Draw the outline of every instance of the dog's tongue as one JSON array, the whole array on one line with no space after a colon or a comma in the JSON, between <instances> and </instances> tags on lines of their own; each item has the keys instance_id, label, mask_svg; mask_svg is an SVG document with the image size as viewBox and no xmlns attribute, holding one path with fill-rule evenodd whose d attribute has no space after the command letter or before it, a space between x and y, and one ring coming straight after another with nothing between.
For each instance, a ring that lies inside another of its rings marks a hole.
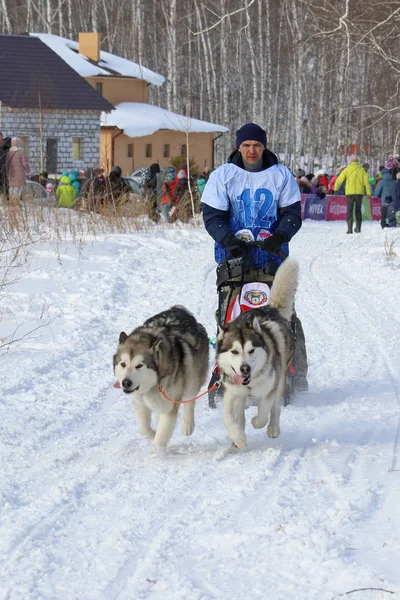
<instances>
[{"instance_id":1,"label":"dog's tongue","mask_svg":"<svg viewBox=\"0 0 400 600\"><path fill-rule=\"evenodd\" d=\"M121 388L120 384L117 380L113 385L113 387L117 388Z\"/></svg>"},{"instance_id":2,"label":"dog's tongue","mask_svg":"<svg viewBox=\"0 0 400 600\"><path fill-rule=\"evenodd\" d=\"M233 380L235 384L242 385L246 378L243 376L236 374L233 375Z\"/></svg>"}]
</instances>

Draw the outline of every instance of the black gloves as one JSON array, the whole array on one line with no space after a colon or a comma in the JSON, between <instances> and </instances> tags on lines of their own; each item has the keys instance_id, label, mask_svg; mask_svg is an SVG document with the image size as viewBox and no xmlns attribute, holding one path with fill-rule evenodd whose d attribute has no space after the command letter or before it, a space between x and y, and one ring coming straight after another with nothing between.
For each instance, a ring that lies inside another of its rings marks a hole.
<instances>
[{"instance_id":1,"label":"black gloves","mask_svg":"<svg viewBox=\"0 0 400 600\"><path fill-rule=\"evenodd\" d=\"M274 234L263 240L262 245L263 250L273 254L278 252L281 247L285 242L284 237L278 232L274 233Z\"/></svg>"},{"instance_id":2,"label":"black gloves","mask_svg":"<svg viewBox=\"0 0 400 600\"><path fill-rule=\"evenodd\" d=\"M231 234L225 239L224 245L228 253L228 257L238 257L247 254L248 250L247 245L245 241L235 237L235 235Z\"/></svg>"},{"instance_id":3,"label":"black gloves","mask_svg":"<svg viewBox=\"0 0 400 600\"><path fill-rule=\"evenodd\" d=\"M228 257L236 257L248 255L249 247L245 241L239 238L236 238L234 234L229 234L224 241L224 247L228 253ZM278 232L277 232L260 242L262 249L272 254L276 254L285 242L284 236Z\"/></svg>"}]
</instances>

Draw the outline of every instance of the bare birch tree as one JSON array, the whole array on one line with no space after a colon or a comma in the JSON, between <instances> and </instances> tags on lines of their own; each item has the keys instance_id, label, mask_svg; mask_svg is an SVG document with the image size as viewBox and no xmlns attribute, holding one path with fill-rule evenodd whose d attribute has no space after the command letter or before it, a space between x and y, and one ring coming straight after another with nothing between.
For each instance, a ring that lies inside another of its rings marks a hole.
<instances>
[{"instance_id":1,"label":"bare birch tree","mask_svg":"<svg viewBox=\"0 0 400 600\"><path fill-rule=\"evenodd\" d=\"M400 151L400 35L400 0L362 0L262 0L193 0L192 4L181 0L123 0L111 4L104 0L0 0L0 28L2 33L20 33L24 31L43 31L76 39L80 31L100 31L102 48L161 73L167 79L163 87L148 86L148 99L175 112L184 112L189 92L191 115L230 127L230 133L219 140L216 149L217 163L225 160L234 143L235 130L244 123L253 120L266 128L272 150L282 153L295 166L302 162L314 167L314 162L330 161L335 169L346 160L346 151L355 144L363 157L369 155L376 164L382 162L387 154Z\"/></svg>"}]
</instances>

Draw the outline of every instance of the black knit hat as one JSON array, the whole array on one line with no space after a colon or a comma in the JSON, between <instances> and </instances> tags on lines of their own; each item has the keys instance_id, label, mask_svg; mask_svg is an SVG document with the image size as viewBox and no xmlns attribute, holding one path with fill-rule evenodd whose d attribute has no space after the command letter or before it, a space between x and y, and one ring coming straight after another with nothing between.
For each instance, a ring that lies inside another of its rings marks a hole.
<instances>
[{"instance_id":1,"label":"black knit hat","mask_svg":"<svg viewBox=\"0 0 400 600\"><path fill-rule=\"evenodd\" d=\"M257 141L261 143L265 146L267 145L267 139L266 132L258 125L254 123L247 123L240 128L236 133L236 147L238 148L243 142L252 140Z\"/></svg>"}]
</instances>

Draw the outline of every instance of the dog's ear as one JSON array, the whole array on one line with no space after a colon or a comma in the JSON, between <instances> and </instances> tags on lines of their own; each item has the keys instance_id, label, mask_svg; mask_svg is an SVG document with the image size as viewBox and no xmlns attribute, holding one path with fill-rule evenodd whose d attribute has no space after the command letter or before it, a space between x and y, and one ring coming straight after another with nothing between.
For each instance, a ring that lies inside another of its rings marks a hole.
<instances>
[{"instance_id":1,"label":"dog's ear","mask_svg":"<svg viewBox=\"0 0 400 600\"><path fill-rule=\"evenodd\" d=\"M224 333L224 329L219 323L218 326L218 331L217 340L222 340Z\"/></svg>"},{"instance_id":2,"label":"dog's ear","mask_svg":"<svg viewBox=\"0 0 400 600\"><path fill-rule=\"evenodd\" d=\"M128 337L128 335L123 331L122 331L119 336L119 343L122 344L125 342Z\"/></svg>"},{"instance_id":3,"label":"dog's ear","mask_svg":"<svg viewBox=\"0 0 400 600\"><path fill-rule=\"evenodd\" d=\"M263 333L262 332L260 324L257 318L258 317L254 317L252 324L252 326L255 332L259 334Z\"/></svg>"},{"instance_id":4,"label":"dog's ear","mask_svg":"<svg viewBox=\"0 0 400 600\"><path fill-rule=\"evenodd\" d=\"M155 340L152 346L154 354L157 354L162 349L163 343L163 339L161 338L155 338Z\"/></svg>"}]
</instances>

